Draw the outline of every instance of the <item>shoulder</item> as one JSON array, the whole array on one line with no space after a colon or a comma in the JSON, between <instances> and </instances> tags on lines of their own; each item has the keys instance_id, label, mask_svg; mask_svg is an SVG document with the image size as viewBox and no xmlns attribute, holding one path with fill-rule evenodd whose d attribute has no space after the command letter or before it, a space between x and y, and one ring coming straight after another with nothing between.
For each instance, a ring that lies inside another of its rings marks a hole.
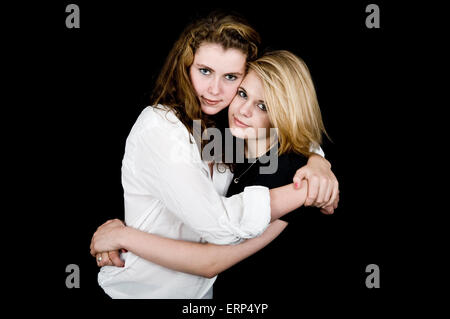
<instances>
[{"instance_id":1,"label":"shoulder","mask_svg":"<svg viewBox=\"0 0 450 319\"><path fill-rule=\"evenodd\" d=\"M176 127L182 124L174 113L170 109L163 105L157 105L155 106L148 106L144 108L137 119L133 128L136 130L147 129L153 129L166 126L169 127Z\"/></svg>"},{"instance_id":2,"label":"shoulder","mask_svg":"<svg viewBox=\"0 0 450 319\"><path fill-rule=\"evenodd\" d=\"M155 106L148 106L141 112L133 126L127 139L138 139L142 138L146 139L151 138L152 140L159 139L166 140L167 138L174 139L180 139L184 140L185 138L189 139L190 135L187 129L174 113L173 111L163 105L159 105Z\"/></svg>"},{"instance_id":3,"label":"shoulder","mask_svg":"<svg viewBox=\"0 0 450 319\"><path fill-rule=\"evenodd\" d=\"M257 175L257 179L256 183L259 183L270 188L273 188L285 185L291 183L296 171L307 163L307 158L299 154L293 153L287 153L277 156L270 160L271 161L260 166L270 166L272 167L271 171L274 173L262 173L262 171ZM275 160L277 162L272 162Z\"/></svg>"},{"instance_id":4,"label":"shoulder","mask_svg":"<svg viewBox=\"0 0 450 319\"><path fill-rule=\"evenodd\" d=\"M282 165L284 167L297 170L299 168L307 164L308 158L307 158L303 155L291 152L290 153L286 153L279 156L279 161Z\"/></svg>"},{"instance_id":5,"label":"shoulder","mask_svg":"<svg viewBox=\"0 0 450 319\"><path fill-rule=\"evenodd\" d=\"M162 105L156 106L148 106L141 112L127 138L125 146L125 158L137 160L142 158L141 165L147 165L150 161L148 159L160 160L172 163L179 163L183 162L194 163L198 163L200 155L194 140L184 125L170 109Z\"/></svg>"},{"instance_id":6,"label":"shoulder","mask_svg":"<svg viewBox=\"0 0 450 319\"><path fill-rule=\"evenodd\" d=\"M278 175L289 175L291 179L297 170L307 164L308 159L304 156L300 154L294 153L290 152L292 153L286 153L278 156L277 161L278 159L278 169L277 169L275 174Z\"/></svg>"}]
</instances>

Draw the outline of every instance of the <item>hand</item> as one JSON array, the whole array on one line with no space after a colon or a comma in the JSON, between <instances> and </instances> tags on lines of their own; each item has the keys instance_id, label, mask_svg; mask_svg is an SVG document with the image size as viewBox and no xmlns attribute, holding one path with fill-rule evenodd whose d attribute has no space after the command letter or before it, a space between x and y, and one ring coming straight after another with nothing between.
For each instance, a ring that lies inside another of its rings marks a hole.
<instances>
[{"instance_id":1,"label":"hand","mask_svg":"<svg viewBox=\"0 0 450 319\"><path fill-rule=\"evenodd\" d=\"M303 179L308 180L308 193L306 201L304 205L307 206L313 206L321 208L327 207L328 211L332 208L334 209L334 205L339 192L339 184L334 174L331 170L331 164L324 158L316 154L312 154L309 159L307 165L297 170L297 171L293 179L294 184L296 188L300 188Z\"/></svg>"},{"instance_id":2,"label":"hand","mask_svg":"<svg viewBox=\"0 0 450 319\"><path fill-rule=\"evenodd\" d=\"M333 214L335 209L337 208L339 200L339 192L338 190L338 194L335 201L331 206L325 206L320 209L320 211L324 214L329 215Z\"/></svg>"},{"instance_id":3,"label":"hand","mask_svg":"<svg viewBox=\"0 0 450 319\"><path fill-rule=\"evenodd\" d=\"M119 250L113 250L115 251L110 251L106 252L98 253L95 255L98 267L109 266L124 267L124 264L125 265L123 261L120 257ZM126 252L126 250L122 249L121 252Z\"/></svg>"},{"instance_id":4,"label":"hand","mask_svg":"<svg viewBox=\"0 0 450 319\"><path fill-rule=\"evenodd\" d=\"M115 220L110 220L100 226L94 234L91 241L90 250L91 255L97 258L97 262L99 266L104 263L107 264L111 261L117 262L118 252L116 253L113 251L117 251L121 248L118 241L121 231L126 227L123 222L117 219L113 219ZM98 261L99 257L101 257L101 261Z\"/></svg>"}]
</instances>

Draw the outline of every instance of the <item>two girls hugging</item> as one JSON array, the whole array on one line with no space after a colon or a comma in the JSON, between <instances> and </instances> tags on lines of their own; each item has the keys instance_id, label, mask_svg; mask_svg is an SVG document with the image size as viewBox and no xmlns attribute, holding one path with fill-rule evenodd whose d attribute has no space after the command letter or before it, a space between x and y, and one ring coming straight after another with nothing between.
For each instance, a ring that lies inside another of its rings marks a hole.
<instances>
[{"instance_id":1,"label":"two girls hugging","mask_svg":"<svg viewBox=\"0 0 450 319\"><path fill-rule=\"evenodd\" d=\"M295 216L302 213L301 206L316 206L325 214L332 214L339 201L338 183L321 149L322 134L326 134L311 76L305 63L293 53L282 50L259 54L260 35L240 16L221 13L213 13L193 22L182 33L170 52L155 84L150 104L141 113L127 138L122 167L122 183L124 191L125 221L116 219L108 221L99 227L92 238L91 251L101 269L98 275L98 283L111 298L164 298L173 299L212 298L212 288L218 274L265 247L282 233L295 232ZM200 121L203 134L210 128L229 129L236 143L243 145L244 161L205 161L201 155L205 144L194 138L194 121ZM268 173L263 171L271 163L264 163L261 157L276 153L277 171ZM244 287L251 296L253 287ZM283 245L297 245L292 240Z\"/></svg>"}]
</instances>

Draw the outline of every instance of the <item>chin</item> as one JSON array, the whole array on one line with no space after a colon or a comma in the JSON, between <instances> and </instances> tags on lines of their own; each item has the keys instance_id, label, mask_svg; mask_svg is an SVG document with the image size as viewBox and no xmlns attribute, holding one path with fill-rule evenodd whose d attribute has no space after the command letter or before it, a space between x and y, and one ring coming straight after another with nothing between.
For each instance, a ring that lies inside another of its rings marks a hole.
<instances>
[{"instance_id":1,"label":"chin","mask_svg":"<svg viewBox=\"0 0 450 319\"><path fill-rule=\"evenodd\" d=\"M238 127L230 127L230 131L233 136L240 139L248 139L249 137L249 135L251 136L252 134L247 134L250 133L245 129Z\"/></svg>"},{"instance_id":2,"label":"chin","mask_svg":"<svg viewBox=\"0 0 450 319\"><path fill-rule=\"evenodd\" d=\"M230 131L233 136L237 138L241 138L241 135L239 131L236 127L229 127Z\"/></svg>"},{"instance_id":3,"label":"chin","mask_svg":"<svg viewBox=\"0 0 450 319\"><path fill-rule=\"evenodd\" d=\"M224 109L225 107L226 109L226 105L224 106L212 106L202 105L201 108L203 113L207 114L208 115L214 115L218 113Z\"/></svg>"}]
</instances>

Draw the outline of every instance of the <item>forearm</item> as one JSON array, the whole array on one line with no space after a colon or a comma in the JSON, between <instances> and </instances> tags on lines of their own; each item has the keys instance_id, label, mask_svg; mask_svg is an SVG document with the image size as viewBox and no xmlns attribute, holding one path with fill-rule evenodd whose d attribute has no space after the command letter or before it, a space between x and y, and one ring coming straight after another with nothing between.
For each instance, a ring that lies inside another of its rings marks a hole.
<instances>
[{"instance_id":1,"label":"forearm","mask_svg":"<svg viewBox=\"0 0 450 319\"><path fill-rule=\"evenodd\" d=\"M251 255L264 247L279 235L284 228L286 227L287 223L278 220L271 224L261 236L246 241L237 245L218 245L206 243L189 242L185 241L166 238L144 232L128 227L123 229L119 240L122 247L149 261L174 270L210 278L214 277L219 273Z\"/></svg>"},{"instance_id":2,"label":"forearm","mask_svg":"<svg viewBox=\"0 0 450 319\"><path fill-rule=\"evenodd\" d=\"M206 244L171 239L144 232L130 227L125 227L120 235L119 241L122 247L144 259L162 266L168 268L178 271L185 272L197 275L202 275L201 271L207 267L209 259L202 256L202 253L208 256Z\"/></svg>"},{"instance_id":3,"label":"forearm","mask_svg":"<svg viewBox=\"0 0 450 319\"><path fill-rule=\"evenodd\" d=\"M209 262L209 270L205 277L213 277L243 260L252 255L266 246L272 241L284 230L287 225L286 221L276 220L271 223L261 236L246 240L246 241L236 245L223 245L223 246L211 244L207 244L213 256Z\"/></svg>"},{"instance_id":4,"label":"forearm","mask_svg":"<svg viewBox=\"0 0 450 319\"><path fill-rule=\"evenodd\" d=\"M305 203L307 196L307 192L308 186L307 181L304 181L300 189L295 189L293 183L280 187L272 189L270 191L271 221L275 220L296 209L303 205Z\"/></svg>"}]
</instances>

